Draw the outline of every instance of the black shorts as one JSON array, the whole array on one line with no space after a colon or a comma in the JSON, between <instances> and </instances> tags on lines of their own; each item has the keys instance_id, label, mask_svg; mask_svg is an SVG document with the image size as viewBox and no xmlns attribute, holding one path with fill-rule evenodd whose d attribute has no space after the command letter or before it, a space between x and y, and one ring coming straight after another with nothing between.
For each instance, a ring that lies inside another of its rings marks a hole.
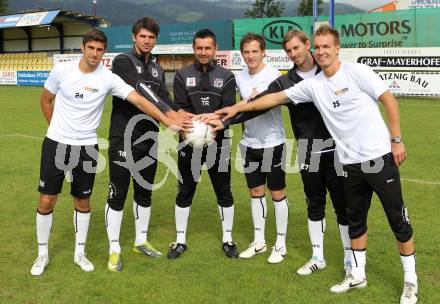
<instances>
[{"instance_id":1,"label":"black shorts","mask_svg":"<svg viewBox=\"0 0 440 304\"><path fill-rule=\"evenodd\" d=\"M191 205L201 174L202 165L205 164L208 169L208 173L216 196L218 205L225 207L229 207L233 205L233 198L231 190L231 177L230 154L230 145L219 146L215 143L203 148L194 148L188 145L179 150L178 161L179 178L178 181L178 193L176 199L176 205L183 208Z\"/></svg>"},{"instance_id":2,"label":"black shorts","mask_svg":"<svg viewBox=\"0 0 440 304\"><path fill-rule=\"evenodd\" d=\"M139 145L131 145L131 151L124 151L124 142L115 142L111 141L108 152L109 158L109 174L110 180L109 185L108 204L115 210L122 210L124 205L130 184L130 180L133 179L133 198L140 206L149 207L151 204L152 189L157 169L157 142ZM131 156L126 154L131 152Z\"/></svg>"},{"instance_id":3,"label":"black shorts","mask_svg":"<svg viewBox=\"0 0 440 304\"><path fill-rule=\"evenodd\" d=\"M255 149L240 144L241 155L244 160L244 170L248 188L253 188L267 184L268 189L273 191L277 190L281 190L286 187L285 178L285 158L284 149L285 145L283 144L274 147Z\"/></svg>"},{"instance_id":4,"label":"black shorts","mask_svg":"<svg viewBox=\"0 0 440 304\"><path fill-rule=\"evenodd\" d=\"M373 191L376 193L380 200L388 220L397 240L401 242L407 242L412 237L413 231L409 221L408 213L405 205L403 201L399 170L395 164L391 153L390 153L376 159L362 163L343 165L345 176L343 183L345 196L347 207L347 214L349 226L349 232L350 238L355 239L361 236L367 232L367 217L371 202ZM370 170L376 163L378 170Z\"/></svg>"},{"instance_id":5,"label":"black shorts","mask_svg":"<svg viewBox=\"0 0 440 304\"><path fill-rule=\"evenodd\" d=\"M337 222L342 225L348 225L346 213L346 206L344 196L342 171L338 176L338 169L340 166L334 151L330 151L321 153L309 154L305 157L305 161L299 163L300 172L303 183L307 206L308 218L313 221L320 221L325 217L326 195L328 189L337 218ZM311 164L311 162L319 162L319 164Z\"/></svg>"},{"instance_id":6,"label":"black shorts","mask_svg":"<svg viewBox=\"0 0 440 304\"><path fill-rule=\"evenodd\" d=\"M40 177L38 189L40 193L51 195L55 195L61 192L65 175L67 171L71 172L72 179L71 186L71 195L78 198L85 198L90 197L93 188L97 165L98 155L98 145L76 146L59 143L46 137L42 144L42 148L40 168Z\"/></svg>"}]
</instances>

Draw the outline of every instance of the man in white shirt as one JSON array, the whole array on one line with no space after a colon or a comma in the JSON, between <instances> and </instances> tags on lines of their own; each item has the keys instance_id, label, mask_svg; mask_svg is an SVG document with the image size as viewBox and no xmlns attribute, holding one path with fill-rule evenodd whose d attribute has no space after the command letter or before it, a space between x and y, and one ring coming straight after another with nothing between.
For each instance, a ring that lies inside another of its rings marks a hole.
<instances>
[{"instance_id":1,"label":"man in white shirt","mask_svg":"<svg viewBox=\"0 0 440 304\"><path fill-rule=\"evenodd\" d=\"M248 249L239 254L239 258L250 258L257 254L266 252L267 248L265 238L265 221L268 213L265 195L265 184L269 189L273 200L276 220L277 234L276 242L267 261L273 264L282 262L287 253L286 248L286 237L288 218L288 203L285 190L284 151L285 136L280 107L275 107L264 114L244 122L244 130L240 146L241 151L244 162L244 171L251 198L251 206L254 229L254 241L250 244ZM281 75L279 71L263 62L265 54L265 41L263 36L252 33L248 33L241 38L240 45L241 53L247 66L237 76L237 85L243 99L247 100L268 89L269 84Z\"/></svg>"},{"instance_id":2,"label":"man in white shirt","mask_svg":"<svg viewBox=\"0 0 440 304\"><path fill-rule=\"evenodd\" d=\"M320 112L329 131L335 141L338 154L344 170L344 190L346 201L352 252L351 262L352 270L341 283L332 287L331 291L336 293L345 292L351 289L366 287L367 283L365 272L367 240L367 217L373 191L378 195L396 238L404 273L404 287L400 300L401 304L416 303L418 288L415 267L415 255L413 237L413 230L409 221L408 212L403 200L398 167L406 158L405 148L401 140L400 119L397 101L377 75L367 65L340 63L338 56L340 48L339 35L337 31L327 26L322 26L314 34L315 57L322 70L317 76L305 80L293 87L281 92L267 95L252 103L242 104L216 111L217 114L226 114L225 119L233 116L238 112L259 110L290 102L297 103L313 101ZM377 106L377 100L383 103L389 124L389 131Z\"/></svg>"},{"instance_id":3,"label":"man in white shirt","mask_svg":"<svg viewBox=\"0 0 440 304\"><path fill-rule=\"evenodd\" d=\"M170 119L165 115L153 104L137 93L118 76L103 67L100 63L106 49L107 41L105 34L95 29L86 34L81 45L83 56L80 61L61 63L54 67L45 83L41 99L41 107L49 126L46 137L43 142L40 170L40 179L38 189L40 196L36 217L36 225L38 245L38 255L31 270L31 275L41 275L49 262L48 249L48 242L53 219L53 209L62 188L63 180L67 171L71 171L71 194L73 198L75 208L74 212L75 244L74 262L84 271L89 272L94 270L94 265L86 258L85 247L90 218L90 197L92 193L98 157L97 135L96 130L100 121L105 99L108 94L115 95L132 103L144 112L170 126L176 126L176 129L182 129L190 123L183 119Z\"/></svg>"}]
</instances>

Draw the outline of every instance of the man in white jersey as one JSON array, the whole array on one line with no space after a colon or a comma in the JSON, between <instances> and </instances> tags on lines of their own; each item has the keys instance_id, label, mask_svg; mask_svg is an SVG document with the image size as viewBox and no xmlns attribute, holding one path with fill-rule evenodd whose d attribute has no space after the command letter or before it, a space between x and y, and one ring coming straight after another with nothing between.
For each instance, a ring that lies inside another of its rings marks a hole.
<instances>
[{"instance_id":1,"label":"man in white jersey","mask_svg":"<svg viewBox=\"0 0 440 304\"><path fill-rule=\"evenodd\" d=\"M251 206L254 229L254 241L250 244L248 249L239 254L239 258L250 258L257 254L266 252L267 248L265 238L265 222L267 215L267 208L265 194L265 184L269 189L274 203L277 231L277 239L271 254L268 259L268 263L280 263L286 255L286 236L288 217L288 203L285 191L285 181L284 160L283 156L285 137L280 107L276 107L260 116L244 122L244 130L240 146L241 151L244 162L244 171L251 198ZM236 78L241 97L246 100L251 98L266 90L269 84L281 75L279 71L263 62L265 54L265 41L263 36L249 32L241 38L240 49L247 67L240 72Z\"/></svg>"},{"instance_id":2,"label":"man in white jersey","mask_svg":"<svg viewBox=\"0 0 440 304\"><path fill-rule=\"evenodd\" d=\"M46 137L43 142L41 159L39 187L40 197L36 217L36 224L38 247L38 255L31 270L31 275L41 275L49 262L48 249L48 242L53 219L53 209L61 189L66 172L70 170L72 179L71 190L75 208L74 212L75 244L74 262L84 271L89 272L94 270L94 265L86 258L85 247L90 218L90 198L94 182L98 156L97 136L96 131L100 121L106 95L111 94L127 100L146 113L168 125L181 129L188 125L188 121L181 119L171 119L166 116L154 105L137 93L118 76L105 68L100 63L106 49L107 41L105 34L95 29L86 34L81 45L83 56L80 61L61 63L54 67L45 83L41 99L41 107L49 126Z\"/></svg>"},{"instance_id":3,"label":"man in white jersey","mask_svg":"<svg viewBox=\"0 0 440 304\"><path fill-rule=\"evenodd\" d=\"M259 110L290 102L297 103L313 101L321 113L328 129L335 141L340 161L344 164L344 190L346 201L352 252L351 260L352 270L341 283L333 286L330 291L337 293L345 292L351 289L366 287L367 283L365 271L367 239L367 216L371 201L373 191L378 195L396 238L404 273L404 285L400 300L400 304L416 303L418 288L415 267L415 256L413 236L413 230L409 221L408 212L403 200L398 167L406 159L406 151L401 139L400 120L397 101L377 75L367 66L359 64L340 63L338 56L340 48L339 35L337 31L327 26L322 26L314 34L315 57L322 70L317 76L305 80L293 87L281 92L267 95L252 103L242 104L216 111L217 114L226 114L225 119L234 115L238 112ZM377 100L383 103L389 124L389 131L381 115L378 107Z\"/></svg>"}]
</instances>

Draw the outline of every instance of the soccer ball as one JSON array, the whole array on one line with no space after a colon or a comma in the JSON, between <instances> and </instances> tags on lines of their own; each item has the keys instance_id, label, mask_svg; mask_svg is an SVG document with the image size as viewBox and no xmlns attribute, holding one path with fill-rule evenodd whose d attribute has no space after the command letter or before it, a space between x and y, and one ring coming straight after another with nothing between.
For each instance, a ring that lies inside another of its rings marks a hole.
<instances>
[{"instance_id":1,"label":"soccer ball","mask_svg":"<svg viewBox=\"0 0 440 304\"><path fill-rule=\"evenodd\" d=\"M214 135L212 131L212 127L203 122L198 120L194 120L193 122L192 120L193 125L193 129L192 129L188 132L185 133L185 141L189 144L194 147L202 147L206 146L210 144L214 141Z\"/></svg>"}]
</instances>

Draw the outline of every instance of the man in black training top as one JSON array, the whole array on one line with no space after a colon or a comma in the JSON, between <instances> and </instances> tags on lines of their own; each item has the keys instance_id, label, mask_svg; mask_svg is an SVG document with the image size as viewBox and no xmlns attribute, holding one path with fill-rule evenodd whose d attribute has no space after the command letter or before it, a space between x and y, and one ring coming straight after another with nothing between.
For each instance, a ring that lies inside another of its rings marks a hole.
<instances>
[{"instance_id":1,"label":"man in black training top","mask_svg":"<svg viewBox=\"0 0 440 304\"><path fill-rule=\"evenodd\" d=\"M134 192L133 209L135 224L135 237L133 252L153 257L159 257L163 255L149 243L147 237L151 208L151 188L154 182L157 166L157 134L159 130L157 122L138 115L142 113L136 108L128 103L122 102L115 96L113 102L110 127L109 166L109 192L105 212L105 220L109 242L109 254L108 271L120 271L122 267L121 258L121 250L119 239L124 204L134 169L140 174L141 178L133 178L133 188ZM159 24L153 19L146 16L134 22L132 29L132 37L134 45L131 51L118 55L113 61L112 71L123 79L151 101L155 101L158 108L169 116L180 115L171 110L177 108L171 99L165 83L165 75L160 66L152 60L151 52L155 45L159 30ZM149 158L149 165L141 170L122 166L118 162L128 164L127 159L137 162L145 157ZM147 140L135 142L148 132L152 135ZM132 132L124 137L125 132L131 128ZM124 138L128 142L129 150L124 144Z\"/></svg>"},{"instance_id":2,"label":"man in black training top","mask_svg":"<svg viewBox=\"0 0 440 304\"><path fill-rule=\"evenodd\" d=\"M228 258L238 258L237 246L232 240L232 233L234 210L233 199L231 191L230 150L230 140L226 135L228 131L222 131L217 134L214 142L209 147L199 148L194 148L188 145L180 149L178 157L178 167L181 179L178 184L178 193L176 199L175 214L177 238L176 242L172 244L168 253L168 259L176 259L187 249L186 240L186 230L192 201L200 175L201 167L205 161L208 168L208 172L215 192L221 218L223 233L222 248ZM233 73L215 64L214 57L217 50L216 36L210 29L202 29L196 33L193 39L193 48L196 62L176 72L174 80L174 100L182 109L195 114L208 113L235 103L236 83Z\"/></svg>"}]
</instances>

